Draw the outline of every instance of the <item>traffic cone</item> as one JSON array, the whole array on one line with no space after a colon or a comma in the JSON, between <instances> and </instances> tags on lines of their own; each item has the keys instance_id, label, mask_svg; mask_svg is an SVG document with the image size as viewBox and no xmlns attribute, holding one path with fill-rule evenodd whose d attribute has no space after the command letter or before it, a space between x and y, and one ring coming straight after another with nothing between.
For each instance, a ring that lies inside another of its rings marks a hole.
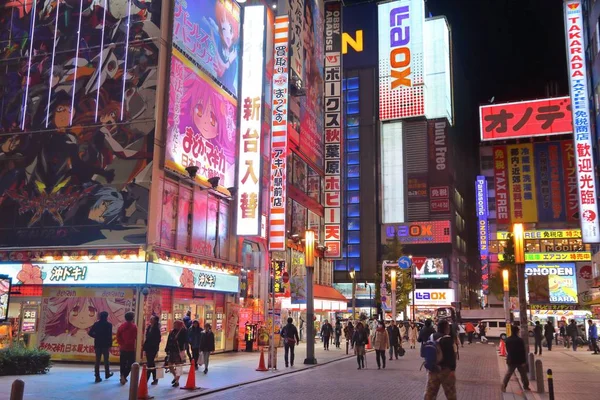
<instances>
[{"instance_id":1,"label":"traffic cone","mask_svg":"<svg viewBox=\"0 0 600 400\"><path fill-rule=\"evenodd\" d=\"M269 371L268 370L265 365L264 352L263 348L261 348L261 352L259 364L258 369L257 367L256 371L261 371L261 372L265 371Z\"/></svg>"},{"instance_id":2,"label":"traffic cone","mask_svg":"<svg viewBox=\"0 0 600 400\"><path fill-rule=\"evenodd\" d=\"M368 340L367 344L366 349L371 349L371 341L369 337Z\"/></svg>"},{"instance_id":3,"label":"traffic cone","mask_svg":"<svg viewBox=\"0 0 600 400\"><path fill-rule=\"evenodd\" d=\"M181 387L181 389L186 390L195 390L200 388L196 386L195 381L195 362L192 358L190 368L185 386Z\"/></svg>"},{"instance_id":4,"label":"traffic cone","mask_svg":"<svg viewBox=\"0 0 600 400\"><path fill-rule=\"evenodd\" d=\"M147 375L147 367L144 363L142 370L138 387L138 392L137 399L140 400L145 400L153 398L149 396L148 390Z\"/></svg>"},{"instance_id":5,"label":"traffic cone","mask_svg":"<svg viewBox=\"0 0 600 400\"><path fill-rule=\"evenodd\" d=\"M505 357L507 356L507 353L505 343L502 339L500 342L499 350L500 356Z\"/></svg>"}]
</instances>

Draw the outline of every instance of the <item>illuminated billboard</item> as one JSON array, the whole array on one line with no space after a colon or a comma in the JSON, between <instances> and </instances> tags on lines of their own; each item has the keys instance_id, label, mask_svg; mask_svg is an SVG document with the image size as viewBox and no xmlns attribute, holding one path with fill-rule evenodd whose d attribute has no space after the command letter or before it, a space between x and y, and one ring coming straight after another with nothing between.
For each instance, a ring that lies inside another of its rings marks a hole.
<instances>
[{"instance_id":1,"label":"illuminated billboard","mask_svg":"<svg viewBox=\"0 0 600 400\"><path fill-rule=\"evenodd\" d=\"M448 260L443 258L413 257L414 275L415 279L447 279L449 276Z\"/></svg>"},{"instance_id":2,"label":"illuminated billboard","mask_svg":"<svg viewBox=\"0 0 600 400\"><path fill-rule=\"evenodd\" d=\"M423 32L424 20L424 0L400 0L378 5L379 78L379 102L380 106L379 115L381 121L425 115L424 54Z\"/></svg>"},{"instance_id":3,"label":"illuminated billboard","mask_svg":"<svg viewBox=\"0 0 600 400\"><path fill-rule=\"evenodd\" d=\"M488 219L489 215L488 204L488 190L486 176L477 176L476 183L476 211L478 219L478 238L482 275L482 289L484 294L488 294L489 284L488 280L489 276L488 258L489 254L489 228Z\"/></svg>"},{"instance_id":4,"label":"illuminated billboard","mask_svg":"<svg viewBox=\"0 0 600 400\"><path fill-rule=\"evenodd\" d=\"M10 297L11 285L11 277L4 275L0 275L0 324L6 321L8 317L8 313Z\"/></svg>"},{"instance_id":5,"label":"illuminated billboard","mask_svg":"<svg viewBox=\"0 0 600 400\"><path fill-rule=\"evenodd\" d=\"M567 230L529 230L524 232L524 240L545 239L581 239L581 230L577 229L569 229ZM497 231L496 236L497 240L507 240L508 238L509 232L505 231Z\"/></svg>"},{"instance_id":6,"label":"illuminated billboard","mask_svg":"<svg viewBox=\"0 0 600 400\"><path fill-rule=\"evenodd\" d=\"M560 263L558 264L526 264L525 269L525 273L527 277L527 285L530 303L573 304L578 303L578 297L576 271L576 263Z\"/></svg>"},{"instance_id":7,"label":"illuminated billboard","mask_svg":"<svg viewBox=\"0 0 600 400\"><path fill-rule=\"evenodd\" d=\"M564 5L567 52L569 71L569 79L572 107L576 166L577 164L578 200L580 211L580 220L583 243L600 243L600 238L595 171L589 104L589 95L586 66L586 50L584 46L584 27L583 6L581 0L566 0Z\"/></svg>"},{"instance_id":8,"label":"illuminated billboard","mask_svg":"<svg viewBox=\"0 0 600 400\"><path fill-rule=\"evenodd\" d=\"M424 26L424 51L425 89L425 114L427 119L446 118L451 126L453 123L453 104L452 81L451 52L451 39L449 26L445 17L434 17L426 20Z\"/></svg>"},{"instance_id":9,"label":"illuminated billboard","mask_svg":"<svg viewBox=\"0 0 600 400\"><path fill-rule=\"evenodd\" d=\"M501 140L519 138L527 138L535 136L545 136L573 133L572 116L570 112L571 101L569 97L558 97L545 99L480 106L480 136L482 141Z\"/></svg>"},{"instance_id":10,"label":"illuminated billboard","mask_svg":"<svg viewBox=\"0 0 600 400\"><path fill-rule=\"evenodd\" d=\"M518 222L538 222L536 195L535 179L535 169L533 163L533 144L529 143L527 144L507 145L508 167L508 181L511 203L511 220L513 223Z\"/></svg>"},{"instance_id":11,"label":"illuminated billboard","mask_svg":"<svg viewBox=\"0 0 600 400\"><path fill-rule=\"evenodd\" d=\"M525 262L567 262L590 261L592 260L592 253L583 251L579 251L577 252L555 252L533 253L525 253ZM504 261L504 254L500 253L498 255L498 261Z\"/></svg>"},{"instance_id":12,"label":"illuminated billboard","mask_svg":"<svg viewBox=\"0 0 600 400\"><path fill-rule=\"evenodd\" d=\"M383 223L401 223L405 221L405 200L403 138L402 121L381 124L381 163L382 209L382 219Z\"/></svg>"},{"instance_id":13,"label":"illuminated billboard","mask_svg":"<svg viewBox=\"0 0 600 400\"><path fill-rule=\"evenodd\" d=\"M452 243L451 231L450 226L450 221L444 220L440 221L414 222L409 223L383 226L385 238L390 239L397 235L399 241L404 244L415 244Z\"/></svg>"}]
</instances>

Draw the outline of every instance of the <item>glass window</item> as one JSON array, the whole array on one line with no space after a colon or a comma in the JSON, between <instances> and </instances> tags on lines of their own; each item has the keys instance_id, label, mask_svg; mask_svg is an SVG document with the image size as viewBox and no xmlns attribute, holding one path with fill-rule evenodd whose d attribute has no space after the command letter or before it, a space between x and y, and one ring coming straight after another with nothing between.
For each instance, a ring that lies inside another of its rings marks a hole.
<instances>
[{"instance_id":1,"label":"glass window","mask_svg":"<svg viewBox=\"0 0 600 400\"><path fill-rule=\"evenodd\" d=\"M358 139L359 135L359 130L358 126L348 126L346 130L346 133L347 139Z\"/></svg>"},{"instance_id":2,"label":"glass window","mask_svg":"<svg viewBox=\"0 0 600 400\"><path fill-rule=\"evenodd\" d=\"M352 115L359 114L359 103L357 102L348 102L347 105L346 111L348 115Z\"/></svg>"},{"instance_id":3,"label":"glass window","mask_svg":"<svg viewBox=\"0 0 600 400\"><path fill-rule=\"evenodd\" d=\"M360 218L348 218L347 220L348 230L360 230Z\"/></svg>"},{"instance_id":4,"label":"glass window","mask_svg":"<svg viewBox=\"0 0 600 400\"><path fill-rule=\"evenodd\" d=\"M347 151L351 152L355 152L359 151L359 140L357 139L353 139L355 140L348 140L347 143Z\"/></svg>"},{"instance_id":5,"label":"glass window","mask_svg":"<svg viewBox=\"0 0 600 400\"><path fill-rule=\"evenodd\" d=\"M506 322L499 322L499 327L502 328L506 328Z\"/></svg>"},{"instance_id":6,"label":"glass window","mask_svg":"<svg viewBox=\"0 0 600 400\"><path fill-rule=\"evenodd\" d=\"M346 100L347 102L351 102L358 103L359 97L359 90L355 89L351 90L348 90L346 93Z\"/></svg>"},{"instance_id":7,"label":"glass window","mask_svg":"<svg viewBox=\"0 0 600 400\"><path fill-rule=\"evenodd\" d=\"M358 204L359 202L360 196L358 191L347 191L348 201L349 204Z\"/></svg>"},{"instance_id":8,"label":"glass window","mask_svg":"<svg viewBox=\"0 0 600 400\"><path fill-rule=\"evenodd\" d=\"M348 178L352 178L359 177L360 173L360 169L359 165L349 165L351 166L347 166L347 176Z\"/></svg>"},{"instance_id":9,"label":"glass window","mask_svg":"<svg viewBox=\"0 0 600 400\"><path fill-rule=\"evenodd\" d=\"M347 81L347 88L350 89L358 89L359 85L359 79L358 77L354 77L352 78L348 78Z\"/></svg>"},{"instance_id":10,"label":"glass window","mask_svg":"<svg viewBox=\"0 0 600 400\"><path fill-rule=\"evenodd\" d=\"M349 217L359 217L360 215L360 206L357 204L347 205L347 212Z\"/></svg>"},{"instance_id":11,"label":"glass window","mask_svg":"<svg viewBox=\"0 0 600 400\"><path fill-rule=\"evenodd\" d=\"M497 328L498 326L498 322L494 321L489 321L489 328Z\"/></svg>"},{"instance_id":12,"label":"glass window","mask_svg":"<svg viewBox=\"0 0 600 400\"><path fill-rule=\"evenodd\" d=\"M359 124L359 117L357 116L348 116L346 120L347 122L347 126L358 126Z\"/></svg>"},{"instance_id":13,"label":"glass window","mask_svg":"<svg viewBox=\"0 0 600 400\"><path fill-rule=\"evenodd\" d=\"M349 153L347 157L347 164L350 165L357 165L361 162L360 161L359 153Z\"/></svg>"},{"instance_id":14,"label":"glass window","mask_svg":"<svg viewBox=\"0 0 600 400\"><path fill-rule=\"evenodd\" d=\"M481 166L482 170L490 170L494 168L493 163L493 156L489 155L491 156L482 156L481 159Z\"/></svg>"},{"instance_id":15,"label":"glass window","mask_svg":"<svg viewBox=\"0 0 600 400\"><path fill-rule=\"evenodd\" d=\"M335 271L346 271L346 260L335 260L334 263L334 267Z\"/></svg>"},{"instance_id":16,"label":"glass window","mask_svg":"<svg viewBox=\"0 0 600 400\"><path fill-rule=\"evenodd\" d=\"M349 245L348 248L348 256L351 257L360 257L360 246L359 244L355 244L353 245Z\"/></svg>"},{"instance_id":17,"label":"glass window","mask_svg":"<svg viewBox=\"0 0 600 400\"><path fill-rule=\"evenodd\" d=\"M352 178L347 180L347 189L350 190L359 190L360 186L359 182L359 178Z\"/></svg>"},{"instance_id":18,"label":"glass window","mask_svg":"<svg viewBox=\"0 0 600 400\"><path fill-rule=\"evenodd\" d=\"M348 231L347 233L348 243L351 244L359 244L360 242L360 232L358 231Z\"/></svg>"},{"instance_id":19,"label":"glass window","mask_svg":"<svg viewBox=\"0 0 600 400\"><path fill-rule=\"evenodd\" d=\"M353 268L356 271L360 271L360 258L349 258L348 261L348 269L350 272Z\"/></svg>"}]
</instances>

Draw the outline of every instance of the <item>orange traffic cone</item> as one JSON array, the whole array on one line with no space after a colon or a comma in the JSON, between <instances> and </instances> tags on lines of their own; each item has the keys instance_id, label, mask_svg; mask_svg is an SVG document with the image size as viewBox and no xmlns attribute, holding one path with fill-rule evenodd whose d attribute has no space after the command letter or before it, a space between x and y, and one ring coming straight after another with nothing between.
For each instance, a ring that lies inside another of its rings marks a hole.
<instances>
[{"instance_id":1,"label":"orange traffic cone","mask_svg":"<svg viewBox=\"0 0 600 400\"><path fill-rule=\"evenodd\" d=\"M200 388L196 386L195 381L195 362L192 358L190 368L185 386L181 387L181 389L188 390L195 390Z\"/></svg>"},{"instance_id":2,"label":"orange traffic cone","mask_svg":"<svg viewBox=\"0 0 600 400\"><path fill-rule=\"evenodd\" d=\"M138 394L137 399L140 400L145 400L153 398L149 396L148 392L147 373L147 367L144 363L142 370L138 387Z\"/></svg>"},{"instance_id":3,"label":"orange traffic cone","mask_svg":"<svg viewBox=\"0 0 600 400\"><path fill-rule=\"evenodd\" d=\"M368 340L367 344L366 349L371 349L371 342L369 337Z\"/></svg>"},{"instance_id":4,"label":"orange traffic cone","mask_svg":"<svg viewBox=\"0 0 600 400\"><path fill-rule=\"evenodd\" d=\"M499 355L503 357L506 357L507 355L506 346L504 341L502 339L500 342L499 351Z\"/></svg>"},{"instance_id":5,"label":"orange traffic cone","mask_svg":"<svg viewBox=\"0 0 600 400\"><path fill-rule=\"evenodd\" d=\"M268 371L268 370L265 365L264 352L263 348L261 348L261 352L259 364L258 369L257 367L256 371Z\"/></svg>"}]
</instances>

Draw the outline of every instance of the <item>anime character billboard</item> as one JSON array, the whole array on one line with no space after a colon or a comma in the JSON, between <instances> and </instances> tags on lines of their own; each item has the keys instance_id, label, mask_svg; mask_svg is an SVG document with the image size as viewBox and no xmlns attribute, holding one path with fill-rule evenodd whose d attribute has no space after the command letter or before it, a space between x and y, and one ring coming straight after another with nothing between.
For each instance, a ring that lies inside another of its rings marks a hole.
<instances>
[{"instance_id":1,"label":"anime character billboard","mask_svg":"<svg viewBox=\"0 0 600 400\"><path fill-rule=\"evenodd\" d=\"M194 165L198 167L197 179L205 179L218 176L220 186L229 187L234 186L235 168L237 101L220 88L207 76L191 63L182 53L174 49L171 64L168 123L165 166L186 175L185 168Z\"/></svg>"},{"instance_id":2,"label":"anime character billboard","mask_svg":"<svg viewBox=\"0 0 600 400\"><path fill-rule=\"evenodd\" d=\"M231 94L237 98L240 31L240 8L234 0L176 0L174 12L173 41L175 46L198 65L208 72L210 76L216 80Z\"/></svg>"},{"instance_id":3,"label":"anime character billboard","mask_svg":"<svg viewBox=\"0 0 600 400\"><path fill-rule=\"evenodd\" d=\"M57 246L139 244L145 241L154 129L154 110L157 73L160 0L95 0L31 1L17 0L4 2L0 10L0 100L0 246Z\"/></svg>"}]
</instances>

